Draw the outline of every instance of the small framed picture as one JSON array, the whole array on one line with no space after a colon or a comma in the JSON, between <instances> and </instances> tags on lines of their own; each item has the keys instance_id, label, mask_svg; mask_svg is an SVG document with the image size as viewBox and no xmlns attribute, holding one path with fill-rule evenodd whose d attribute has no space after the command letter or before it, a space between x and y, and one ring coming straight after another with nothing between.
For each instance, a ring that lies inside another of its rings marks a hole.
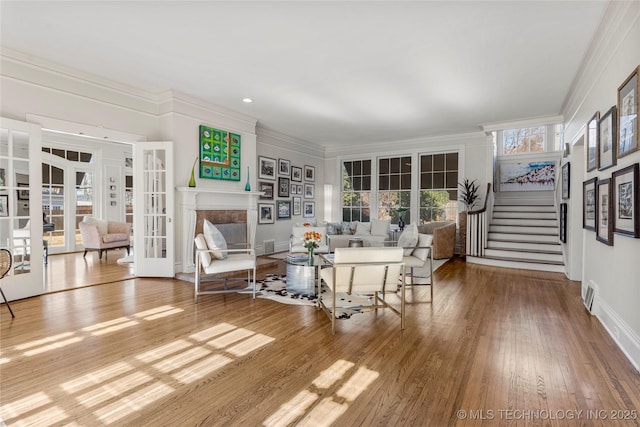
<instances>
[{"instance_id":1,"label":"small framed picture","mask_svg":"<svg viewBox=\"0 0 640 427\"><path fill-rule=\"evenodd\" d=\"M640 101L638 97L640 90L640 81L638 77L640 70L640 66L638 66L621 85L618 89L617 105L619 114L618 129L618 140L616 154L618 159L638 150L640 145L640 139L638 129L638 112L640 108Z\"/></svg>"},{"instance_id":2,"label":"small framed picture","mask_svg":"<svg viewBox=\"0 0 640 427\"><path fill-rule=\"evenodd\" d=\"M274 204L270 203L258 203L258 210L259 214L258 223L261 224L272 224L275 222L275 218L273 210L274 210Z\"/></svg>"},{"instance_id":3,"label":"small framed picture","mask_svg":"<svg viewBox=\"0 0 640 427\"><path fill-rule=\"evenodd\" d=\"M303 185L301 184L297 184L297 189L296 194L302 195L303 193Z\"/></svg>"},{"instance_id":4,"label":"small framed picture","mask_svg":"<svg viewBox=\"0 0 640 427\"><path fill-rule=\"evenodd\" d=\"M293 197L293 215L301 215L301 198L299 197Z\"/></svg>"},{"instance_id":5,"label":"small framed picture","mask_svg":"<svg viewBox=\"0 0 640 427\"><path fill-rule=\"evenodd\" d=\"M567 242L567 203L561 203L560 206L560 240L563 244Z\"/></svg>"},{"instance_id":6,"label":"small framed picture","mask_svg":"<svg viewBox=\"0 0 640 427\"><path fill-rule=\"evenodd\" d=\"M275 180L276 176L276 164L277 164L276 160L268 157L259 156L259 163L258 167L259 169L259 178L264 179Z\"/></svg>"},{"instance_id":7,"label":"small framed picture","mask_svg":"<svg viewBox=\"0 0 640 427\"><path fill-rule=\"evenodd\" d=\"M609 178L601 180L598 180L596 187L597 202L596 209L596 221L597 225L596 230L596 239L601 242L609 246L613 246L612 208L610 180Z\"/></svg>"},{"instance_id":8,"label":"small framed picture","mask_svg":"<svg viewBox=\"0 0 640 427\"><path fill-rule=\"evenodd\" d=\"M583 229L595 231L596 227L596 188L597 178L595 177L587 181L583 182Z\"/></svg>"},{"instance_id":9,"label":"small framed picture","mask_svg":"<svg viewBox=\"0 0 640 427\"><path fill-rule=\"evenodd\" d=\"M294 166L292 166L291 169L291 179L292 181L301 182L302 180L302 168Z\"/></svg>"},{"instance_id":10,"label":"small framed picture","mask_svg":"<svg viewBox=\"0 0 640 427\"><path fill-rule=\"evenodd\" d=\"M258 183L258 191L265 193L258 198L261 200L273 200L274 196L274 183L266 182L262 182L262 181Z\"/></svg>"},{"instance_id":11,"label":"small framed picture","mask_svg":"<svg viewBox=\"0 0 640 427\"><path fill-rule=\"evenodd\" d=\"M289 177L290 175L290 161L288 160L283 159L279 159L279 166L278 175L280 176L284 176Z\"/></svg>"},{"instance_id":12,"label":"small framed picture","mask_svg":"<svg viewBox=\"0 0 640 427\"><path fill-rule=\"evenodd\" d=\"M566 200L570 198L570 163L568 162L562 166L562 174L561 178L562 186L562 199Z\"/></svg>"},{"instance_id":13,"label":"small framed picture","mask_svg":"<svg viewBox=\"0 0 640 427\"><path fill-rule=\"evenodd\" d=\"M5 168L0 168L0 187L5 186L7 185L6 180Z\"/></svg>"},{"instance_id":14,"label":"small framed picture","mask_svg":"<svg viewBox=\"0 0 640 427\"><path fill-rule=\"evenodd\" d=\"M305 184L304 187L304 198L309 199L313 199L314 197L314 184Z\"/></svg>"},{"instance_id":15,"label":"small framed picture","mask_svg":"<svg viewBox=\"0 0 640 427\"><path fill-rule=\"evenodd\" d=\"M278 180L278 197L289 197L290 195L290 179L285 177L279 177Z\"/></svg>"},{"instance_id":16,"label":"small framed picture","mask_svg":"<svg viewBox=\"0 0 640 427\"><path fill-rule=\"evenodd\" d=\"M125 167L128 168L133 168L133 158L129 157L125 157Z\"/></svg>"},{"instance_id":17,"label":"small framed picture","mask_svg":"<svg viewBox=\"0 0 640 427\"><path fill-rule=\"evenodd\" d=\"M0 217L8 217L9 215L9 204L8 195L0 195Z\"/></svg>"},{"instance_id":18,"label":"small framed picture","mask_svg":"<svg viewBox=\"0 0 640 427\"><path fill-rule=\"evenodd\" d=\"M599 142L599 125L600 113L596 112L587 125L586 143L587 167L587 172L595 170L598 166Z\"/></svg>"},{"instance_id":19,"label":"small framed picture","mask_svg":"<svg viewBox=\"0 0 640 427\"><path fill-rule=\"evenodd\" d=\"M17 200L29 200L29 184L23 183L18 183L18 187L26 187L26 189L18 189L17 192Z\"/></svg>"},{"instance_id":20,"label":"small framed picture","mask_svg":"<svg viewBox=\"0 0 640 427\"><path fill-rule=\"evenodd\" d=\"M287 200L278 200L277 203L277 211L278 209L277 218L280 219L287 219L291 218L291 201Z\"/></svg>"},{"instance_id":21,"label":"small framed picture","mask_svg":"<svg viewBox=\"0 0 640 427\"><path fill-rule=\"evenodd\" d=\"M304 177L305 181L315 182L315 166L305 165L304 168Z\"/></svg>"},{"instance_id":22,"label":"small framed picture","mask_svg":"<svg viewBox=\"0 0 640 427\"><path fill-rule=\"evenodd\" d=\"M293 183L291 183L290 192L291 195L296 195L297 193L297 185Z\"/></svg>"},{"instance_id":23,"label":"small framed picture","mask_svg":"<svg viewBox=\"0 0 640 427\"><path fill-rule=\"evenodd\" d=\"M304 211L303 213L303 217L308 218L314 217L315 215L315 202L309 202L305 201L303 207Z\"/></svg>"},{"instance_id":24,"label":"small framed picture","mask_svg":"<svg viewBox=\"0 0 640 427\"><path fill-rule=\"evenodd\" d=\"M638 189L639 173L639 164L635 163L612 174L613 197L614 202L613 211L613 231L618 234L624 235L636 238L640 237L640 210L639 206L640 200L640 193Z\"/></svg>"},{"instance_id":25,"label":"small framed picture","mask_svg":"<svg viewBox=\"0 0 640 427\"><path fill-rule=\"evenodd\" d=\"M599 122L599 170L603 170L615 165L616 164L615 147L617 134L616 129L617 124L616 117L616 106L612 106L602 117Z\"/></svg>"}]
</instances>

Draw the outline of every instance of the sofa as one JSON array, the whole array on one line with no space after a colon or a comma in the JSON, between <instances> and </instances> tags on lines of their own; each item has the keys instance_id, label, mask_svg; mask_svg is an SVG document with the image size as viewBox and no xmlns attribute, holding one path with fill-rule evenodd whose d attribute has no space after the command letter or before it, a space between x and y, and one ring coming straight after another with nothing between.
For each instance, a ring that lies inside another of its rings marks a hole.
<instances>
[{"instance_id":1,"label":"sofa","mask_svg":"<svg viewBox=\"0 0 640 427\"><path fill-rule=\"evenodd\" d=\"M418 232L421 234L429 234L433 236L433 240L432 244L433 248L433 259L446 259L453 257L455 249L456 235L456 222L438 221L424 224L418 225Z\"/></svg>"},{"instance_id":2,"label":"sofa","mask_svg":"<svg viewBox=\"0 0 640 427\"><path fill-rule=\"evenodd\" d=\"M327 227L329 248L330 252L334 252L336 248L344 248L349 246L349 240L355 238L359 238L363 240L363 246L382 247L386 242L390 240L390 220L385 220L371 219L371 222L357 222L329 223Z\"/></svg>"},{"instance_id":3,"label":"sofa","mask_svg":"<svg viewBox=\"0 0 640 427\"><path fill-rule=\"evenodd\" d=\"M130 249L130 237L132 226L130 223L101 220L91 217L84 217L83 221L79 223L79 227L84 247L84 258L89 250L95 250L99 252L99 258L102 259L102 253L109 249L126 248L128 256Z\"/></svg>"}]
</instances>

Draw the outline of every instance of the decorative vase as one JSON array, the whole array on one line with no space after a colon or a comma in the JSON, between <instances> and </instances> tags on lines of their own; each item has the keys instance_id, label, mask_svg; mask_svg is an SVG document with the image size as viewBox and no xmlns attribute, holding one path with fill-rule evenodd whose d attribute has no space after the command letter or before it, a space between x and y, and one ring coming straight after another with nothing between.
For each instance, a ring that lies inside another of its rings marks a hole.
<instances>
[{"instance_id":1,"label":"decorative vase","mask_svg":"<svg viewBox=\"0 0 640 427\"><path fill-rule=\"evenodd\" d=\"M401 218L399 218L398 223L398 227L400 231L404 230L405 226L405 221Z\"/></svg>"},{"instance_id":2,"label":"decorative vase","mask_svg":"<svg viewBox=\"0 0 640 427\"><path fill-rule=\"evenodd\" d=\"M245 187L245 191L251 191L250 181L249 172L249 168L247 165L247 179Z\"/></svg>"},{"instance_id":3,"label":"decorative vase","mask_svg":"<svg viewBox=\"0 0 640 427\"><path fill-rule=\"evenodd\" d=\"M192 167L191 176L188 185L188 187L194 188L196 187L195 174L195 168L198 158L197 156Z\"/></svg>"},{"instance_id":4,"label":"decorative vase","mask_svg":"<svg viewBox=\"0 0 640 427\"><path fill-rule=\"evenodd\" d=\"M309 248L308 253L308 264L309 266L313 266L314 264L314 248Z\"/></svg>"}]
</instances>

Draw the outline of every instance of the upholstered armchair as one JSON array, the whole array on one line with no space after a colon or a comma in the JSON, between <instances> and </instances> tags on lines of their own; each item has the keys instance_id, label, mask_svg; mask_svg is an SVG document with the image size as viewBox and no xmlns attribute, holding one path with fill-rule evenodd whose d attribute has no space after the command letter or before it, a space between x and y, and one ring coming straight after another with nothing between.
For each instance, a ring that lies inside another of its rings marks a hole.
<instances>
[{"instance_id":1,"label":"upholstered armchair","mask_svg":"<svg viewBox=\"0 0 640 427\"><path fill-rule=\"evenodd\" d=\"M109 249L126 248L128 256L130 249L130 237L132 224L121 222L109 221L101 220L90 217L86 217L79 223L79 227L84 247L84 258L89 250L94 250L98 251L100 260L102 258L102 253Z\"/></svg>"},{"instance_id":2,"label":"upholstered armchair","mask_svg":"<svg viewBox=\"0 0 640 427\"><path fill-rule=\"evenodd\" d=\"M418 232L422 234L429 234L433 236L433 259L441 259L450 258L454 255L456 235L456 222L451 222L442 221L438 222L434 222L418 225Z\"/></svg>"},{"instance_id":3,"label":"upholstered armchair","mask_svg":"<svg viewBox=\"0 0 640 427\"><path fill-rule=\"evenodd\" d=\"M325 255L320 255L321 262L328 264L332 268L321 268L318 281L318 299L319 307L331 317L332 333L335 333L336 315L336 310L339 306L336 295L340 292L351 294L372 296L373 308L389 308L401 318L400 326L403 330L405 326L405 265L403 261L404 250L398 247L367 247L363 248L336 248L333 257ZM399 309L390 305L385 299L385 293L395 293L399 291L400 303ZM329 295L321 293L323 283L330 290Z\"/></svg>"}]
</instances>

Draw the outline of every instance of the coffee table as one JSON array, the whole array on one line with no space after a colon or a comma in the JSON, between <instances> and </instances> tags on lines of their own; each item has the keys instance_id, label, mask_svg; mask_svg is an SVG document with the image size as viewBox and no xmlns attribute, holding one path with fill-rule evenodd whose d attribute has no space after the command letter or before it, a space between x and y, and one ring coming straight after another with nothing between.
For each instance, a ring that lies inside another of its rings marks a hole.
<instances>
[{"instance_id":1,"label":"coffee table","mask_svg":"<svg viewBox=\"0 0 640 427\"><path fill-rule=\"evenodd\" d=\"M317 269L317 261L310 267L307 260L301 261L284 260L287 265L286 270L286 291L293 292L300 294L311 295L315 295L316 291Z\"/></svg>"}]
</instances>

